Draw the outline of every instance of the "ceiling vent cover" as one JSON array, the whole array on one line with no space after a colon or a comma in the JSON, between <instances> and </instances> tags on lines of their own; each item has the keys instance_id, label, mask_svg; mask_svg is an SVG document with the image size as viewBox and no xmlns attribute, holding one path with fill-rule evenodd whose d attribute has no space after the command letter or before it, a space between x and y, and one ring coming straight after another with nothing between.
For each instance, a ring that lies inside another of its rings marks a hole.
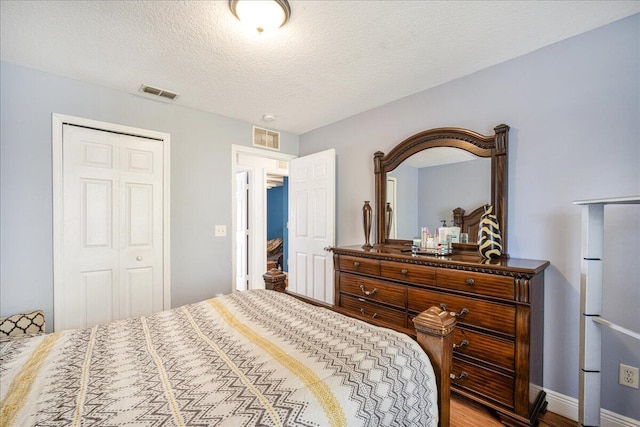
<instances>
[{"instance_id":1,"label":"ceiling vent cover","mask_svg":"<svg viewBox=\"0 0 640 427\"><path fill-rule=\"evenodd\" d=\"M169 91L155 87L144 84L143 83L139 90L141 92L161 97L172 100L175 100L179 95L179 94Z\"/></svg>"},{"instance_id":2,"label":"ceiling vent cover","mask_svg":"<svg viewBox=\"0 0 640 427\"><path fill-rule=\"evenodd\" d=\"M280 151L280 133L255 126L253 128L253 145L260 147Z\"/></svg>"}]
</instances>

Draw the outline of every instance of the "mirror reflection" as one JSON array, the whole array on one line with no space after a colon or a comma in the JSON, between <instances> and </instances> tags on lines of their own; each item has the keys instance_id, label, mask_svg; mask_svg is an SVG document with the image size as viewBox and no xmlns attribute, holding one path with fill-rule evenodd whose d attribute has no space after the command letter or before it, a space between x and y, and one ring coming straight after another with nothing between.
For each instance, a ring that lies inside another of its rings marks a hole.
<instances>
[{"instance_id":1,"label":"mirror reflection","mask_svg":"<svg viewBox=\"0 0 640 427\"><path fill-rule=\"evenodd\" d=\"M417 153L407 159L398 167L387 173L386 192L386 203L392 207L392 220L388 238L407 240L420 237L420 227L428 227L431 233L435 233L435 229L442 225L442 220L446 220L448 227L453 225L453 209L461 207L468 212L491 201L491 159L478 157L464 150L447 147L437 147ZM476 236L469 236L470 242L475 242Z\"/></svg>"}]
</instances>

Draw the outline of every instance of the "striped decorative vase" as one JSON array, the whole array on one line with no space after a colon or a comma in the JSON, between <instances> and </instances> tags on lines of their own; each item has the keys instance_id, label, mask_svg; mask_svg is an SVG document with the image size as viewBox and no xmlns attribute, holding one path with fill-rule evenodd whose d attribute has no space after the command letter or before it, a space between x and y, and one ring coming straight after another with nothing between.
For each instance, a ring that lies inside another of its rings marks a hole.
<instances>
[{"instance_id":1,"label":"striped decorative vase","mask_svg":"<svg viewBox=\"0 0 640 427\"><path fill-rule=\"evenodd\" d=\"M478 236L479 253L484 258L499 258L502 254L502 241L499 226L496 215L493 212L493 206L487 204L485 207L485 211L480 220Z\"/></svg>"}]
</instances>

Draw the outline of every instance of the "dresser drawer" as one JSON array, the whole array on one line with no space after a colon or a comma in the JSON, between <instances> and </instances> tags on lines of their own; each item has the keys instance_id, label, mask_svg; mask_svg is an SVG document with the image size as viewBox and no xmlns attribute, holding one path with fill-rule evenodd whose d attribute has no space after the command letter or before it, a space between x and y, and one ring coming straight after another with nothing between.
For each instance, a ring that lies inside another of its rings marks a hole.
<instances>
[{"instance_id":1,"label":"dresser drawer","mask_svg":"<svg viewBox=\"0 0 640 427\"><path fill-rule=\"evenodd\" d=\"M510 277L493 275L491 274L479 273L442 269L438 269L437 274L437 285L444 288L452 289L476 293L478 294L513 300L515 295L514 286L514 279Z\"/></svg>"},{"instance_id":2,"label":"dresser drawer","mask_svg":"<svg viewBox=\"0 0 640 427\"><path fill-rule=\"evenodd\" d=\"M430 285L436 285L436 269L432 267L408 264L386 261L380 261L381 276L387 278L405 281L417 284Z\"/></svg>"},{"instance_id":3,"label":"dresser drawer","mask_svg":"<svg viewBox=\"0 0 640 427\"><path fill-rule=\"evenodd\" d=\"M380 275L380 261L378 260L363 258L348 256L344 255L340 255L339 258L338 269L341 271L349 271L372 275Z\"/></svg>"},{"instance_id":4,"label":"dresser drawer","mask_svg":"<svg viewBox=\"0 0 640 427\"><path fill-rule=\"evenodd\" d=\"M469 312L458 317L459 322L465 324L489 329L513 336L515 335L515 306L480 300L475 298L465 297L408 287L408 309L416 313L427 309L432 306L440 306L444 303L447 311L460 313L465 309Z\"/></svg>"},{"instance_id":5,"label":"dresser drawer","mask_svg":"<svg viewBox=\"0 0 640 427\"><path fill-rule=\"evenodd\" d=\"M406 316L404 310L401 311L379 305L360 298L357 298L346 295L341 295L341 307L351 312L370 318L372 323L377 323L379 322L404 328L406 325Z\"/></svg>"},{"instance_id":6,"label":"dresser drawer","mask_svg":"<svg viewBox=\"0 0 640 427\"><path fill-rule=\"evenodd\" d=\"M340 292L350 294L359 298L385 303L395 306L404 310L406 306L406 287L402 285L387 283L383 281L368 278L347 273L341 273L339 280Z\"/></svg>"},{"instance_id":7,"label":"dresser drawer","mask_svg":"<svg viewBox=\"0 0 640 427\"><path fill-rule=\"evenodd\" d=\"M452 374L456 376L460 376L462 372L467 373L466 377L459 379L452 379L451 383L452 387L473 392L480 395L512 408L514 407L514 396L513 392L514 386L514 381L513 377L494 371L476 366L473 364L454 358L453 361Z\"/></svg>"},{"instance_id":8,"label":"dresser drawer","mask_svg":"<svg viewBox=\"0 0 640 427\"><path fill-rule=\"evenodd\" d=\"M459 354L463 354L473 358L487 362L511 371L515 370L515 345L513 341L508 340L468 330L459 327L454 329L454 353Z\"/></svg>"}]
</instances>

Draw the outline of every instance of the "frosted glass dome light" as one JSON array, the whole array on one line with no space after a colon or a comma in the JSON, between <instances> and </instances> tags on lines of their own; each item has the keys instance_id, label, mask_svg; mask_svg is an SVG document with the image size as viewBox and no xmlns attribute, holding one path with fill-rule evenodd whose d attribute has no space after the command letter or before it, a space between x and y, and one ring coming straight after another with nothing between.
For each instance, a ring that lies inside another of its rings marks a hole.
<instances>
[{"instance_id":1,"label":"frosted glass dome light","mask_svg":"<svg viewBox=\"0 0 640 427\"><path fill-rule=\"evenodd\" d=\"M273 31L285 24L291 13L288 1L284 0L229 0L229 6L233 14L240 20L242 24L260 33Z\"/></svg>"}]
</instances>

